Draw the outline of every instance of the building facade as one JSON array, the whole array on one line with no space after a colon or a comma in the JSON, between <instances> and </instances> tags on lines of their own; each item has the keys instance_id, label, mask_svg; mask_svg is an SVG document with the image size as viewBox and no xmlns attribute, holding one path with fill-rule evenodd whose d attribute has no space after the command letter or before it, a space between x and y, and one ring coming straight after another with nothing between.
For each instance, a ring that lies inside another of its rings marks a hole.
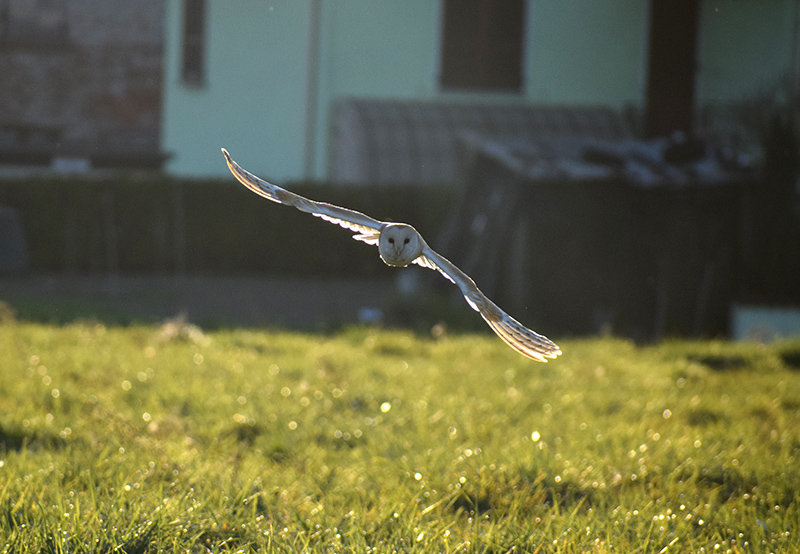
<instances>
[{"instance_id":1,"label":"building facade","mask_svg":"<svg viewBox=\"0 0 800 554\"><path fill-rule=\"evenodd\" d=\"M117 0L0 0L0 161L7 164L47 164L57 157L83 159L93 166L160 166L159 135L162 85L164 10L163 0L139 0L132 2Z\"/></svg>"},{"instance_id":2,"label":"building facade","mask_svg":"<svg viewBox=\"0 0 800 554\"><path fill-rule=\"evenodd\" d=\"M665 88L649 85L656 72L663 82L692 80L686 87L678 87L679 103L695 123L711 107L774 92L797 74L797 0L681 0L683 15L691 20L659 16L654 4L633 0L534 2L447 1L295 0L243 0L232 3L221 0L167 0L162 148L172 156L167 170L179 175L218 175L226 172L218 152L223 145L251 169L276 180L330 178L335 107L349 99L398 100L488 105L566 104L608 106L644 117L649 103L673 106L656 94ZM659 48L668 53L684 41L693 41L682 70L674 64L654 62L650 54Z\"/></svg>"}]
</instances>

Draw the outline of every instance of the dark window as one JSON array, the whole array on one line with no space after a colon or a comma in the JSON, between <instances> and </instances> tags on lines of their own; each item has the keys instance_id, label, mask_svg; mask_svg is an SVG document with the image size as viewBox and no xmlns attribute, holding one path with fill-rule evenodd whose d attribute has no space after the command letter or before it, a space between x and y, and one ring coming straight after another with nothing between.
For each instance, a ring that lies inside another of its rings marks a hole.
<instances>
[{"instance_id":1,"label":"dark window","mask_svg":"<svg viewBox=\"0 0 800 554\"><path fill-rule=\"evenodd\" d=\"M650 30L645 119L645 132L648 137L666 136L677 130L691 134L694 119L695 85L699 7L699 0L652 0L650 4Z\"/></svg>"},{"instance_id":2,"label":"dark window","mask_svg":"<svg viewBox=\"0 0 800 554\"><path fill-rule=\"evenodd\" d=\"M522 70L523 36L525 12L525 0L444 0L442 52L440 83L443 88L519 92L522 87Z\"/></svg>"},{"instance_id":3,"label":"dark window","mask_svg":"<svg viewBox=\"0 0 800 554\"><path fill-rule=\"evenodd\" d=\"M31 47L62 47L69 43L69 33L66 0L0 0L0 41L4 44L22 48Z\"/></svg>"},{"instance_id":4,"label":"dark window","mask_svg":"<svg viewBox=\"0 0 800 554\"><path fill-rule=\"evenodd\" d=\"M183 4L184 10L182 73L183 81L189 84L198 85L203 84L205 77L205 0L184 0Z\"/></svg>"}]
</instances>

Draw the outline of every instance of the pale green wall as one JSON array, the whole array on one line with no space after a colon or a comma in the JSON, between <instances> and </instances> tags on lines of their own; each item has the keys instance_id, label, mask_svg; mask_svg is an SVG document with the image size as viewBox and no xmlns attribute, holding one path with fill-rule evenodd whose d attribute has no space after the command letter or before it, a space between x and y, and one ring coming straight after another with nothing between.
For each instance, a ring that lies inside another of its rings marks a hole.
<instances>
[{"instance_id":1,"label":"pale green wall","mask_svg":"<svg viewBox=\"0 0 800 554\"><path fill-rule=\"evenodd\" d=\"M296 177L302 173L304 148L304 120L305 116L308 3L295 0L273 0L268 3L261 0L207 0L207 81L203 87L191 87L182 83L180 77L181 1L168 0L165 80L162 137L164 151L175 153L167 168L169 172L182 175L224 175L227 171L219 148L224 146L246 167L267 177L279 180Z\"/></svg>"},{"instance_id":2,"label":"pale green wall","mask_svg":"<svg viewBox=\"0 0 800 554\"><path fill-rule=\"evenodd\" d=\"M800 6L796 0L705 0L701 8L697 89L698 102L702 105L710 102L743 100L756 94L768 93L777 89L783 79L788 79L790 84L796 70L794 57L796 45L797 17Z\"/></svg>"},{"instance_id":3,"label":"pale green wall","mask_svg":"<svg viewBox=\"0 0 800 554\"><path fill-rule=\"evenodd\" d=\"M629 103L639 104L643 96L646 77L645 72L647 51L648 3L642 0L537 0L529 5L529 41L527 67L527 99L537 103L549 103L604 104L619 108Z\"/></svg>"},{"instance_id":4,"label":"pale green wall","mask_svg":"<svg viewBox=\"0 0 800 554\"><path fill-rule=\"evenodd\" d=\"M323 1L323 18L322 45L324 60L322 67L323 80L327 94L332 97L349 96L414 97L429 96L435 93L439 35L438 22L439 3L429 0L405 0L397 2L366 0Z\"/></svg>"},{"instance_id":5,"label":"pale green wall","mask_svg":"<svg viewBox=\"0 0 800 554\"><path fill-rule=\"evenodd\" d=\"M430 98L436 94L439 31L438 26L439 2L427 0L377 1L371 0L321 0L319 93L317 106L318 120L314 156L315 177L323 178L326 171L331 108L337 100L353 97L414 98Z\"/></svg>"}]
</instances>

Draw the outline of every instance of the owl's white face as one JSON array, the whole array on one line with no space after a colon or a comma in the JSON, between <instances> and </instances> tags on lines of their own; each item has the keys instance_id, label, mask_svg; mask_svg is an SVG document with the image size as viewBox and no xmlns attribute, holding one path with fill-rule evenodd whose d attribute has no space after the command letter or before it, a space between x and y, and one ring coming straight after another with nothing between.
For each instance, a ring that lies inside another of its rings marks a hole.
<instances>
[{"instance_id":1,"label":"owl's white face","mask_svg":"<svg viewBox=\"0 0 800 554\"><path fill-rule=\"evenodd\" d=\"M393 266L404 267L412 263L414 259L420 256L423 246L421 238L418 232L410 225L398 223L387 224L381 228L378 246L380 256L387 265Z\"/></svg>"}]
</instances>

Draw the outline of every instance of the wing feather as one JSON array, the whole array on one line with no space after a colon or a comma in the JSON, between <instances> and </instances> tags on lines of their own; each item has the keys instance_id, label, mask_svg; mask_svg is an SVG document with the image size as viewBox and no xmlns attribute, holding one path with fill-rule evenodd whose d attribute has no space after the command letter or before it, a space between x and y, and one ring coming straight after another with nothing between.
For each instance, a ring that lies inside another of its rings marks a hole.
<instances>
[{"instance_id":1,"label":"wing feather","mask_svg":"<svg viewBox=\"0 0 800 554\"><path fill-rule=\"evenodd\" d=\"M229 169L239 182L255 193L276 203L292 206L301 211L311 214L324 220L338 225L355 233L354 238L368 244L377 244L380 229L383 223L360 212L321 202L316 202L263 180L242 168L232 159L227 151L223 147L222 151Z\"/></svg>"},{"instance_id":2,"label":"wing feather","mask_svg":"<svg viewBox=\"0 0 800 554\"><path fill-rule=\"evenodd\" d=\"M432 259L427 256L423 254L415 259L412 263L421 266L421 267L438 271L446 278L451 282L455 284L455 282L451 276L440 268L436 264Z\"/></svg>"},{"instance_id":3,"label":"wing feather","mask_svg":"<svg viewBox=\"0 0 800 554\"><path fill-rule=\"evenodd\" d=\"M540 362L547 362L546 358L554 359L562 353L561 349L550 339L529 329L507 314L482 293L472 279L451 262L426 245L422 255L414 263L437 270L460 288L467 302L474 310L478 311L493 331L508 345L523 355Z\"/></svg>"}]
</instances>

